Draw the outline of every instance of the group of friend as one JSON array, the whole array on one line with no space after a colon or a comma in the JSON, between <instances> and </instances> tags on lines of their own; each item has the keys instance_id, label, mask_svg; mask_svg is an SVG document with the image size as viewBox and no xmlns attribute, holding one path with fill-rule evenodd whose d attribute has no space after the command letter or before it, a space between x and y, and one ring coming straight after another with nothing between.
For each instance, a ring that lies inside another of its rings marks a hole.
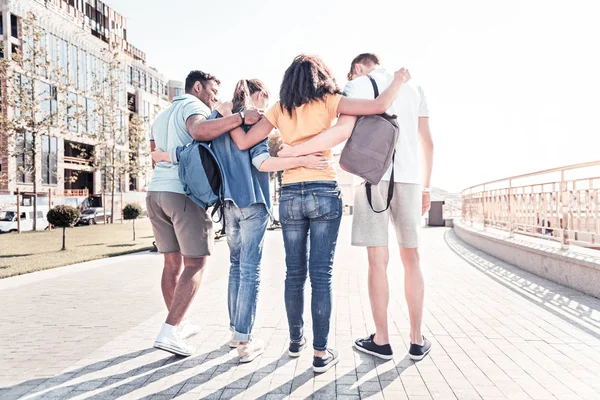
<instances>
[{"instance_id":1,"label":"group of friend","mask_svg":"<svg viewBox=\"0 0 600 400\"><path fill-rule=\"evenodd\" d=\"M232 101L220 103L218 99L220 82L214 75L192 70L185 81L185 94L174 99L172 105L158 116L152 127L151 142L154 170L147 196L147 207L159 252L165 255L161 286L168 313L154 346L181 356L190 356L194 351L184 340L200 330L185 316L199 288L207 258L213 251L213 224L207 210L187 200L183 186L178 177L178 155L182 147L194 141L209 142L222 168L223 178L225 231L230 252L228 303L231 337L229 345L237 349L241 362L251 362L264 352L264 343L253 334L260 281L260 267L266 230L272 214L269 171L284 171L279 204L279 218L282 226L286 269L284 300L289 327L289 355L296 358L307 346L303 320L305 284L310 275L311 297L313 364L314 372L325 372L339 362L339 352L328 346L332 301L332 275L334 256L343 210L341 195L331 149L350 137L358 116L388 113L397 116L400 132L395 156L393 183L390 179L392 165L380 183L372 188L372 197L369 202L363 183L355 192L351 245L367 247L369 265L368 288L376 332L353 343L357 350L384 359L392 359L393 353L389 338L388 321L389 288L387 274L389 221L394 225L405 275L404 289L410 318L410 358L420 360L429 353L432 343L421 334L424 300L424 283L418 254L420 217L429 209L433 146L429 127L427 103L422 88L409 84L410 74L405 68L391 74L381 67L377 55L367 53L358 55L352 62L345 91L340 90L329 67L319 57L304 55L296 57L285 73L277 102L269 107L269 89L258 79L241 80L237 85ZM276 157L269 156L268 136L275 129L279 130L284 144ZM394 185L394 195L388 210L378 213L373 210L386 204L389 185ZM381 94L374 99L371 78L375 81Z\"/></svg>"}]
</instances>

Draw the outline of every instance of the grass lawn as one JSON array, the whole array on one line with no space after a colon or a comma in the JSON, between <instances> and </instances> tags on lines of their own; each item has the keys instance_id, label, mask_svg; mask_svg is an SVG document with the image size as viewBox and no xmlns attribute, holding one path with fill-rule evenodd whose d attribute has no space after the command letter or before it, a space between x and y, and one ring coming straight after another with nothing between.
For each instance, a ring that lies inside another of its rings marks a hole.
<instances>
[{"instance_id":1,"label":"grass lawn","mask_svg":"<svg viewBox=\"0 0 600 400\"><path fill-rule=\"evenodd\" d=\"M67 251L60 251L62 244L62 229L48 231L4 234L0 235L0 279L16 275L98 259L152 249L153 235L151 225L148 219L141 219L136 222L136 242L133 241L132 225L131 221L119 222L115 224L84 226L67 229Z\"/></svg>"}]
</instances>

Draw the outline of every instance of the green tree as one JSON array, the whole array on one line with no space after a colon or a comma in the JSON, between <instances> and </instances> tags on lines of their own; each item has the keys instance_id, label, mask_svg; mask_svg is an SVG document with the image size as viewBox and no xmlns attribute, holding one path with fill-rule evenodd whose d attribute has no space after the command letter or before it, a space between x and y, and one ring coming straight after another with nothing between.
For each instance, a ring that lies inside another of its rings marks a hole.
<instances>
[{"instance_id":1,"label":"green tree","mask_svg":"<svg viewBox=\"0 0 600 400\"><path fill-rule=\"evenodd\" d=\"M70 228L74 226L80 218L80 214L79 210L74 207L65 205L58 205L50 210L47 215L48 222L52 225L56 227L63 228L62 243L62 247L61 251L66 250L66 228Z\"/></svg>"},{"instance_id":2,"label":"green tree","mask_svg":"<svg viewBox=\"0 0 600 400\"><path fill-rule=\"evenodd\" d=\"M140 205L136 203L130 203L125 206L123 210L123 215L125 220L132 220L133 226L133 241L136 241L135 220L140 217L142 213L142 209Z\"/></svg>"}]
</instances>

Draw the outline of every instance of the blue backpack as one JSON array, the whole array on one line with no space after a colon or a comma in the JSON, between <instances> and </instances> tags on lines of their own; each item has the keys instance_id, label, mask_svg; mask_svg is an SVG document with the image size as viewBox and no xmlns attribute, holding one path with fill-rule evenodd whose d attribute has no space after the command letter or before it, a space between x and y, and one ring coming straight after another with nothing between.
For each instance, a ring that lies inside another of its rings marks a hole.
<instances>
[{"instance_id":1,"label":"blue backpack","mask_svg":"<svg viewBox=\"0 0 600 400\"><path fill-rule=\"evenodd\" d=\"M202 208L215 207L212 213L213 216L224 205L223 180L223 173L220 165L214 153L206 142L204 143L195 141L187 145L178 151L179 167L178 172L180 181L183 184L186 195L195 203Z\"/></svg>"}]
</instances>

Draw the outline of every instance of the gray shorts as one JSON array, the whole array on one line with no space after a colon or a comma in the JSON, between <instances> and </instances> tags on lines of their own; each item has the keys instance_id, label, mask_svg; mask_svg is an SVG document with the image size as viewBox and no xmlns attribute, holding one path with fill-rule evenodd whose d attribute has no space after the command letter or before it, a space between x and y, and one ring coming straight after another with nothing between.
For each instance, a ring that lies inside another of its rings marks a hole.
<instances>
[{"instance_id":1,"label":"gray shorts","mask_svg":"<svg viewBox=\"0 0 600 400\"><path fill-rule=\"evenodd\" d=\"M389 223L390 218L395 229L399 246L405 248L418 248L420 243L419 229L421 222L422 199L421 186L417 184L400 183L395 182L394 193L389 209L381 213L375 213L368 202L364 183L355 188L354 206L352 232L352 245L365 247L388 246ZM383 210L386 205L389 181L381 181L378 185L372 187L372 203L375 210Z\"/></svg>"},{"instance_id":2,"label":"gray shorts","mask_svg":"<svg viewBox=\"0 0 600 400\"><path fill-rule=\"evenodd\" d=\"M212 221L206 210L197 205L183 194L168 192L148 192L146 199L148 213L153 229L157 247L160 253L171 253L180 252L185 258L200 258L211 254L214 243L214 237Z\"/></svg>"}]
</instances>

